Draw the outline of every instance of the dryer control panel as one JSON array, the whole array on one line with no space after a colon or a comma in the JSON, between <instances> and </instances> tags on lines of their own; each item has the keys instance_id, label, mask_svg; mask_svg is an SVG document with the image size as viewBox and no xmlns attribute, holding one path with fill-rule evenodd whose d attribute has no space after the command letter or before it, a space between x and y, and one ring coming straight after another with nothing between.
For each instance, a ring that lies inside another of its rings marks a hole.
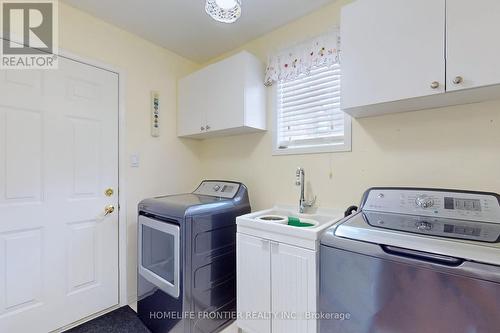
<instances>
[{"instance_id":1,"label":"dryer control panel","mask_svg":"<svg viewBox=\"0 0 500 333\"><path fill-rule=\"evenodd\" d=\"M372 188L366 193L362 205L363 211L370 211L435 217L471 221L495 223L500 223L500 211L499 196L492 193L475 192L450 190L414 189L394 188Z\"/></svg>"},{"instance_id":2,"label":"dryer control panel","mask_svg":"<svg viewBox=\"0 0 500 333\"><path fill-rule=\"evenodd\" d=\"M210 196L219 197L230 199L234 198L240 188L240 184L231 182L217 181L203 181L197 189L193 192L194 194Z\"/></svg>"}]
</instances>

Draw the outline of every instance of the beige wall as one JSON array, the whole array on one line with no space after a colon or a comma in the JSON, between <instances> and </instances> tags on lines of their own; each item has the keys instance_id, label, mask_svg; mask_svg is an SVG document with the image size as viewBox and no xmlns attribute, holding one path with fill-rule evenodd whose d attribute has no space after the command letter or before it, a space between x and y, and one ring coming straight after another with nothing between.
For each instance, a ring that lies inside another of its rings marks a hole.
<instances>
[{"instance_id":1,"label":"beige wall","mask_svg":"<svg viewBox=\"0 0 500 333\"><path fill-rule=\"evenodd\" d=\"M320 206L344 208L353 203L358 203L364 190L372 186L415 186L472 189L500 192L500 102L491 102L354 120L352 125L353 133L352 152L340 153L304 155L272 156L272 89L268 89L269 98L268 109L269 131L265 133L207 140L202 143L201 153L203 176L207 178L229 178L243 181L249 186L253 209L262 209L277 203L297 203L299 193L294 184L296 166L305 167L309 190L318 196ZM291 43L298 42L321 33L338 24L340 7L350 1L338 1L333 4L247 44L242 47L265 60L270 52Z\"/></svg>"},{"instance_id":2,"label":"beige wall","mask_svg":"<svg viewBox=\"0 0 500 333\"><path fill-rule=\"evenodd\" d=\"M198 66L164 49L106 23L71 7L60 4L60 48L77 55L109 64L123 71L126 76L125 96L126 118L126 133L127 161L131 153L138 153L140 157L140 168L125 167L126 187L128 237L128 285L129 299L136 299L136 205L141 199L155 195L191 191L201 177L198 142L179 140L176 136L176 89L177 79L196 69ZM162 132L160 138L150 137L150 90L158 90L161 95Z\"/></svg>"}]
</instances>

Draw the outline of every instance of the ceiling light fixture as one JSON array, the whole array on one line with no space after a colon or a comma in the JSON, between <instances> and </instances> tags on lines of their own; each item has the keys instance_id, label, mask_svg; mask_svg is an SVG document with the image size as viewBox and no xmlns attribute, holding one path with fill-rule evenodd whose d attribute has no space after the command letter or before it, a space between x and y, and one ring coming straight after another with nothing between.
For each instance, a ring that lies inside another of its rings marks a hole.
<instances>
[{"instance_id":1,"label":"ceiling light fixture","mask_svg":"<svg viewBox=\"0 0 500 333\"><path fill-rule=\"evenodd\" d=\"M216 21L224 23L233 23L238 20L241 15L241 0L206 0L206 4L205 9L207 14L211 16Z\"/></svg>"}]
</instances>

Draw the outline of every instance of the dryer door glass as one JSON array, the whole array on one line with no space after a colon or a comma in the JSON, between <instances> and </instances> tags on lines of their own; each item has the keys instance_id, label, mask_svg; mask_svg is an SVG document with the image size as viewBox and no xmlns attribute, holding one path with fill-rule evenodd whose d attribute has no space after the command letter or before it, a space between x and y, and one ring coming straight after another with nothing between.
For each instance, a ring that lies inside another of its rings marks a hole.
<instances>
[{"instance_id":1,"label":"dryer door glass","mask_svg":"<svg viewBox=\"0 0 500 333\"><path fill-rule=\"evenodd\" d=\"M143 224L142 229L142 266L147 269L156 274L165 280L174 285L174 270L175 266L174 249L175 237L170 234L160 232Z\"/></svg>"},{"instance_id":2,"label":"dryer door glass","mask_svg":"<svg viewBox=\"0 0 500 333\"><path fill-rule=\"evenodd\" d=\"M140 274L150 282L161 289L168 294L174 297L179 297L179 270L180 266L179 228L177 225L141 216L139 218L139 255L140 261L139 270Z\"/></svg>"}]
</instances>

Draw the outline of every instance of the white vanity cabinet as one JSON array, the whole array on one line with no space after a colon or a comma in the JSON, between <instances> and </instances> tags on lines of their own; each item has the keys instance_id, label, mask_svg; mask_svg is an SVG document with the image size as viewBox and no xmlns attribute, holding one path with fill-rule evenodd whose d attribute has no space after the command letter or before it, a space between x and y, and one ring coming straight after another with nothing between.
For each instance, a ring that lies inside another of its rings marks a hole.
<instances>
[{"instance_id":1,"label":"white vanity cabinet","mask_svg":"<svg viewBox=\"0 0 500 333\"><path fill-rule=\"evenodd\" d=\"M178 136L201 139L216 136L246 133L256 131L266 130L266 92L264 84L264 67L261 61L250 53L243 51L233 56L208 66L178 81Z\"/></svg>"},{"instance_id":2,"label":"white vanity cabinet","mask_svg":"<svg viewBox=\"0 0 500 333\"><path fill-rule=\"evenodd\" d=\"M360 117L468 103L497 98L500 91L500 68L497 64L497 55L500 51L500 44L497 34L500 29L500 3L495 0L406 0L357 0L343 7L341 17L342 59L342 107L344 111L356 117Z\"/></svg>"},{"instance_id":3,"label":"white vanity cabinet","mask_svg":"<svg viewBox=\"0 0 500 333\"><path fill-rule=\"evenodd\" d=\"M317 268L318 252L313 250L273 241L241 233L237 233L237 310L243 316L237 320L237 326L247 333L317 333L317 321L301 317L310 314L314 314L317 310L317 299L318 277ZM274 315L263 318L256 317L252 318L252 313L256 316L262 316L272 313Z\"/></svg>"}]
</instances>

